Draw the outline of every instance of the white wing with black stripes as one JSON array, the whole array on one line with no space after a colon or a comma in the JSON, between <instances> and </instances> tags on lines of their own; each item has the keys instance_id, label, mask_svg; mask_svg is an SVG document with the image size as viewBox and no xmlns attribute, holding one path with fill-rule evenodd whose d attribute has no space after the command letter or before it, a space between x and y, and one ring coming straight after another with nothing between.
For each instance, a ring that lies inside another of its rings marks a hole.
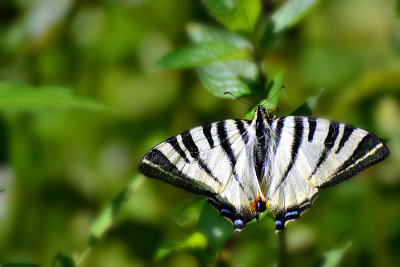
<instances>
[{"instance_id":1,"label":"white wing with black stripes","mask_svg":"<svg viewBox=\"0 0 400 267\"><path fill-rule=\"evenodd\" d=\"M269 210L275 218L276 230L282 230L288 221L298 218L303 211L310 207L318 192L318 188L334 185L348 179L368 167L386 158L389 154L389 150L379 138L365 131L348 125L317 118L289 116L283 118L269 119L263 106L257 106L253 120L226 120L194 128L171 138L151 149L143 158L139 166L140 171L150 177L159 179L192 192L207 196L210 203L224 216L231 220L236 230L242 230L248 222L256 218L270 206Z\"/></svg>"},{"instance_id":2,"label":"white wing with black stripes","mask_svg":"<svg viewBox=\"0 0 400 267\"><path fill-rule=\"evenodd\" d=\"M346 180L368 167L388 157L389 151L385 144L377 137L363 130L349 125L317 118L289 116L277 119L271 123L271 129L273 133L275 145L268 165L268 171L265 175L261 187L270 205L270 210L276 212L276 230L282 230L287 222L300 216L301 212L310 207L317 194L319 188L331 186Z\"/></svg>"},{"instance_id":3,"label":"white wing with black stripes","mask_svg":"<svg viewBox=\"0 0 400 267\"><path fill-rule=\"evenodd\" d=\"M261 193L254 166L252 152L252 147L247 144L252 131L249 127L250 121L242 120L226 120L194 128L171 138L151 149L143 158L139 166L140 171L150 177L159 179L197 194L208 196L210 203L219 210L221 214L231 220L237 230L243 229L246 223L258 217L258 212L263 212L266 208L264 198Z\"/></svg>"}]
</instances>

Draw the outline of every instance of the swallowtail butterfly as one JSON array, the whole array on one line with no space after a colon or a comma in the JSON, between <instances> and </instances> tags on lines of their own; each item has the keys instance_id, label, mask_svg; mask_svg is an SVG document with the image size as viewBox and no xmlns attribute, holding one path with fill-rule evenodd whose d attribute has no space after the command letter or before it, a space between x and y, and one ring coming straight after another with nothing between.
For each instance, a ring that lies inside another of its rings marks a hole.
<instances>
[{"instance_id":1,"label":"swallowtail butterfly","mask_svg":"<svg viewBox=\"0 0 400 267\"><path fill-rule=\"evenodd\" d=\"M345 124L319 118L292 116L271 119L262 105L255 108L255 114L253 120L229 119L194 128L172 137L156 146L146 153L139 165L139 170L149 177L161 180L194 193L206 196L208 200L221 214L232 222L235 230L243 230L247 223L256 218L269 207L269 211L275 218L276 231L283 230L287 222L298 218L304 210L308 209L317 195L319 189L335 185L350 178L366 168L383 160L389 155L389 150L382 140L364 130Z\"/></svg>"}]
</instances>

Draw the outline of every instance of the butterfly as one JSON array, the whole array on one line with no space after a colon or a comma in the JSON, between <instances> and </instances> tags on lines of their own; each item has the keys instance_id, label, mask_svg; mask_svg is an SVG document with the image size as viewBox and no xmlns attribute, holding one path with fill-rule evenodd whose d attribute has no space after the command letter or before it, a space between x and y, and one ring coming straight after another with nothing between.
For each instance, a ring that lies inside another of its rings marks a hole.
<instances>
[{"instance_id":1,"label":"butterfly","mask_svg":"<svg viewBox=\"0 0 400 267\"><path fill-rule=\"evenodd\" d=\"M234 229L238 231L243 230L248 222L259 218L259 215L267 210L275 220L276 231L283 231L287 222L299 218L303 211L310 208L320 188L332 186L348 179L370 166L383 160L390 154L389 150L382 140L367 131L345 124L319 118L295 116L271 118L264 107L260 105L255 108L253 120L230 119L199 126L172 137L154 147L145 154L139 165L139 171L149 177L161 180L199 195L206 196L210 204L233 223Z\"/></svg>"}]
</instances>

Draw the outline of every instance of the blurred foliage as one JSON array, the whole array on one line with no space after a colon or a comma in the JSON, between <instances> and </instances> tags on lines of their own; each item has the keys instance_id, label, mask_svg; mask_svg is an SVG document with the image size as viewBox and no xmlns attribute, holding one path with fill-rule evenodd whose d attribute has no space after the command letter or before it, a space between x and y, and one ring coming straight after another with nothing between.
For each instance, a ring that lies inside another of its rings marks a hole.
<instances>
[{"instance_id":1,"label":"blurred foliage","mask_svg":"<svg viewBox=\"0 0 400 267\"><path fill-rule=\"evenodd\" d=\"M321 265L396 266L400 265L400 164L400 38L399 1L359 0L283 1L216 0L212 1L132 0L104 1L44 0L30 1L11 0L0 2L0 223L0 266L199 266L209 264L220 266L270 266L276 264L279 253L279 243L274 232L274 222L268 218L249 224L242 233L232 233L234 227L203 199L164 183L142 177L137 170L138 162L147 150L170 136L200 124L229 118L252 117L252 110L223 93L227 91L252 103L264 103L268 98L267 107L282 116L293 113L325 117L362 127L387 140L392 156L343 184L321 191L312 208L286 229L288 263L297 266ZM186 68L196 69L165 71L159 70Z\"/></svg>"}]
</instances>

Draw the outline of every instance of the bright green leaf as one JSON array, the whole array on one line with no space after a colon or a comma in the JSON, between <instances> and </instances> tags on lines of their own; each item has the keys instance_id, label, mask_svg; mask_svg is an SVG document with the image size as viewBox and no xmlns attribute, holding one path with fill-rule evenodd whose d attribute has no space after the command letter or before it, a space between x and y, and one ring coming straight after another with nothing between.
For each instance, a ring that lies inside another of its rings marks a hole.
<instances>
[{"instance_id":1,"label":"bright green leaf","mask_svg":"<svg viewBox=\"0 0 400 267\"><path fill-rule=\"evenodd\" d=\"M312 113L318 99L323 90L321 88L321 90L318 94L314 96L310 96L305 102L294 111L291 115L304 116L312 116Z\"/></svg>"},{"instance_id":2,"label":"bright green leaf","mask_svg":"<svg viewBox=\"0 0 400 267\"><path fill-rule=\"evenodd\" d=\"M166 241L162 243L158 249L156 254L155 259L158 260L165 257L178 248L179 244L178 242Z\"/></svg>"},{"instance_id":3,"label":"bright green leaf","mask_svg":"<svg viewBox=\"0 0 400 267\"><path fill-rule=\"evenodd\" d=\"M229 29L234 31L239 29L248 33L252 33L255 25L258 19L261 9L261 0L204 0L205 4L213 16L221 23Z\"/></svg>"},{"instance_id":4,"label":"bright green leaf","mask_svg":"<svg viewBox=\"0 0 400 267\"><path fill-rule=\"evenodd\" d=\"M223 94L227 91L238 97L254 94L255 95L259 95L260 90L257 86L257 68L255 64L249 61L241 60L232 61L221 63L215 63L198 68L199 75L202 82L207 89L217 96L222 97L230 97Z\"/></svg>"},{"instance_id":5,"label":"bright green leaf","mask_svg":"<svg viewBox=\"0 0 400 267\"><path fill-rule=\"evenodd\" d=\"M239 60L232 60L224 62L217 62L204 66L198 68L198 72L201 80L207 89L217 96L222 97L228 97L223 94L228 91L238 97L254 94L255 95L259 95L261 90L257 86L257 81L258 73L257 66L250 60L241 59ZM231 32L213 27L200 24L189 24L187 28L189 38L194 42L202 42L215 41L227 43L239 49L243 49L250 51L253 49L250 43L245 39L239 35Z\"/></svg>"},{"instance_id":6,"label":"bright green leaf","mask_svg":"<svg viewBox=\"0 0 400 267\"><path fill-rule=\"evenodd\" d=\"M272 15L271 19L268 24L266 24L265 28L260 40L259 45L261 50L265 50L266 47L271 44L271 43L276 36L288 28L293 26L303 18L320 0L289 0Z\"/></svg>"},{"instance_id":7,"label":"bright green leaf","mask_svg":"<svg viewBox=\"0 0 400 267\"><path fill-rule=\"evenodd\" d=\"M171 52L166 55L159 61L155 64L155 69L176 69L183 68L196 67L205 65L209 64L213 62L222 61L226 61L232 59L248 58L249 54L248 51L238 48L223 42L201 42L187 45L179 48Z\"/></svg>"},{"instance_id":8,"label":"bright green leaf","mask_svg":"<svg viewBox=\"0 0 400 267\"><path fill-rule=\"evenodd\" d=\"M107 111L116 112L102 105L92 100L80 96L71 90L59 87L47 87L35 88L24 84L8 83L0 83L0 110L9 111L27 111L31 112L51 110L61 110L71 108L78 108L96 111Z\"/></svg>"},{"instance_id":9,"label":"bright green leaf","mask_svg":"<svg viewBox=\"0 0 400 267\"><path fill-rule=\"evenodd\" d=\"M202 233L196 232L192 235L181 244L178 248L181 249L189 249L193 250L194 249L199 250L197 249L204 250L205 250L207 246L207 239Z\"/></svg>"},{"instance_id":10,"label":"bright green leaf","mask_svg":"<svg viewBox=\"0 0 400 267\"><path fill-rule=\"evenodd\" d=\"M90 230L89 245L93 245L101 236L107 229L111 227L114 218L116 214L119 210L122 204L127 200L130 195L138 189L144 180L143 176L139 175L138 177L134 178L127 188L126 188L116 196L113 200L98 217L94 222Z\"/></svg>"},{"instance_id":11,"label":"bright green leaf","mask_svg":"<svg viewBox=\"0 0 400 267\"><path fill-rule=\"evenodd\" d=\"M279 93L282 87L283 81L284 71L281 71L281 72L274 76L272 80L268 83L268 93L267 98L268 102L266 103L265 107L267 110L275 108L277 106L279 97Z\"/></svg>"},{"instance_id":12,"label":"bright green leaf","mask_svg":"<svg viewBox=\"0 0 400 267\"><path fill-rule=\"evenodd\" d=\"M294 25L299 21L317 4L319 0L289 0L280 8L274 13L271 19L271 23L273 24L273 33L277 33L282 31Z\"/></svg>"},{"instance_id":13,"label":"bright green leaf","mask_svg":"<svg viewBox=\"0 0 400 267\"><path fill-rule=\"evenodd\" d=\"M201 42L223 42L233 46L239 49L247 50L251 51L253 48L250 42L246 39L240 35L230 31L223 29L219 28L198 23L189 23L186 28L189 37L191 41L196 43Z\"/></svg>"}]
</instances>

